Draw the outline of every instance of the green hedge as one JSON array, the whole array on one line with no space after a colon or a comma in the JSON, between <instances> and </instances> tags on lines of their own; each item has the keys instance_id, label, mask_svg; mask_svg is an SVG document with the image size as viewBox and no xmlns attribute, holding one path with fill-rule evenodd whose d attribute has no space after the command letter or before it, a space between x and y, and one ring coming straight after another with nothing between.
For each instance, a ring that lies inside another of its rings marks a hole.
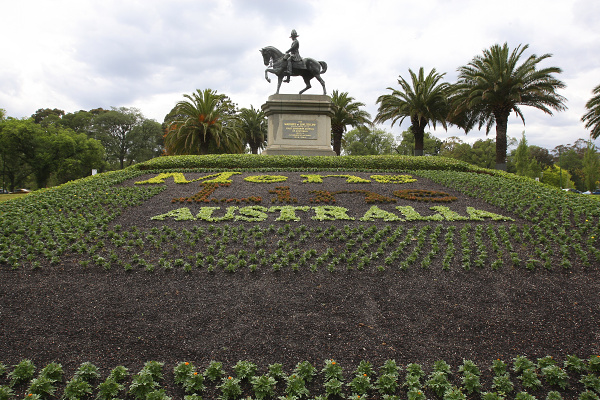
<instances>
[{"instance_id":1,"label":"green hedge","mask_svg":"<svg viewBox=\"0 0 600 400\"><path fill-rule=\"evenodd\" d=\"M483 169L455 159L440 157L385 156L343 156L339 157L309 156L274 156L245 154L241 155L224 154L224 155L169 156L159 157L136 165L131 168L142 170L204 168L233 169L292 168L312 169L375 170L442 170L483 172L495 174L494 171Z\"/></svg>"}]
</instances>

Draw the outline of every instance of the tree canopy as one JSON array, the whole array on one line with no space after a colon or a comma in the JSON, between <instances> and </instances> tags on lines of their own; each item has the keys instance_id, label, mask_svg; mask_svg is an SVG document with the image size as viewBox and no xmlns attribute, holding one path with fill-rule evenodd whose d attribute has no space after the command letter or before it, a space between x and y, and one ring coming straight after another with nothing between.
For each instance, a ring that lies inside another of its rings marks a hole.
<instances>
[{"instance_id":1,"label":"tree canopy","mask_svg":"<svg viewBox=\"0 0 600 400\"><path fill-rule=\"evenodd\" d=\"M345 136L345 140L343 144L344 153L347 155L387 155L395 153L395 141L393 135L382 129L370 129L366 126L361 126L348 132Z\"/></svg>"},{"instance_id":2,"label":"tree canopy","mask_svg":"<svg viewBox=\"0 0 600 400\"><path fill-rule=\"evenodd\" d=\"M380 96L377 100L379 107L375 122L392 121L392 126L397 122L401 123L405 118L409 118L411 122L411 131L415 137L415 155L423 155L424 135L425 128L431 124L434 129L439 122L446 130L449 111L448 104L449 84L441 81L445 74L440 74L433 68L426 77L421 66L417 75L409 68L409 73L411 78L410 82L400 76L398 82L400 89L387 88L393 93Z\"/></svg>"},{"instance_id":3,"label":"tree canopy","mask_svg":"<svg viewBox=\"0 0 600 400\"><path fill-rule=\"evenodd\" d=\"M109 111L102 112L92 118L93 128L92 126L93 135L100 140L106 150L107 162L118 162L121 169L125 167L125 161L130 165L134 162L146 161L160 154L160 138L162 134L161 125L155 121L145 119L139 109L122 107L113 108Z\"/></svg>"},{"instance_id":4,"label":"tree canopy","mask_svg":"<svg viewBox=\"0 0 600 400\"><path fill-rule=\"evenodd\" d=\"M582 121L585 122L585 128L590 130L590 136L596 140L600 135L600 85L599 85L593 89L593 97L586 103L586 107L587 111L582 118Z\"/></svg>"},{"instance_id":5,"label":"tree canopy","mask_svg":"<svg viewBox=\"0 0 600 400\"><path fill-rule=\"evenodd\" d=\"M21 119L8 118L0 123L0 154L3 164L4 179L8 182L11 190L20 185L32 174L38 188L45 187L53 175L57 184L90 175L93 168L99 168L103 165L104 150L101 144L96 140L88 138L85 134L77 133L59 126L50 125L45 127L35 123L33 119Z\"/></svg>"},{"instance_id":6,"label":"tree canopy","mask_svg":"<svg viewBox=\"0 0 600 400\"><path fill-rule=\"evenodd\" d=\"M507 133L508 117L512 111L525 123L524 117L520 107L524 105L536 108L552 116L552 110L561 111L565 109L565 98L557 93L557 89L565 88L565 84L553 76L563 71L557 67L538 68L538 64L552 55L546 54L541 56L531 55L520 64L521 58L528 45L518 46L511 52L506 42L503 46L495 45L483 51L483 55L476 56L468 65L459 68L458 82L454 87L453 98L453 115L465 114L469 116L466 126L467 131L478 123L479 130L485 125L487 134L496 125L496 160L497 168L506 169Z\"/></svg>"},{"instance_id":7,"label":"tree canopy","mask_svg":"<svg viewBox=\"0 0 600 400\"><path fill-rule=\"evenodd\" d=\"M332 139L333 149L336 154L340 156L343 137L348 125L356 128L362 126L371 124L370 115L367 111L360 109L366 105L356 100L346 92L341 92L334 90L331 97L333 105L334 113L331 119Z\"/></svg>"},{"instance_id":8,"label":"tree canopy","mask_svg":"<svg viewBox=\"0 0 600 400\"><path fill-rule=\"evenodd\" d=\"M167 117L167 132L165 138L165 146L167 154L174 155L224 153L242 153L244 146L244 134L240 125L235 106L228 96L218 93L211 89L199 90L190 95L184 94L185 100L178 102L174 108Z\"/></svg>"},{"instance_id":9,"label":"tree canopy","mask_svg":"<svg viewBox=\"0 0 600 400\"><path fill-rule=\"evenodd\" d=\"M239 113L240 125L244 135L244 143L249 146L252 154L257 154L259 149L263 149L266 145L267 141L267 120L263 111L256 109L252 106L250 109L242 108Z\"/></svg>"}]
</instances>

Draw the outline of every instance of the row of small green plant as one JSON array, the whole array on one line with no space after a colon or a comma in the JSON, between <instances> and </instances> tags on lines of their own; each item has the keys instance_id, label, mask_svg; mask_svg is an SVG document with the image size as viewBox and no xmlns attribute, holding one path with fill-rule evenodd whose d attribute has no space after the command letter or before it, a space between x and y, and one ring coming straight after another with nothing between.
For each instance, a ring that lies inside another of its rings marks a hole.
<instances>
[{"instance_id":1,"label":"row of small green plant","mask_svg":"<svg viewBox=\"0 0 600 400\"><path fill-rule=\"evenodd\" d=\"M430 397L445 400L465 400L474 396L483 400L501 400L514 395L517 400L536 400L530 392L549 400L559 400L566 396L571 399L576 393L579 400L597 400L600 393L600 356L594 355L585 360L570 354L561 365L550 355L533 361L524 356L515 357L510 365L500 359L494 360L490 368L492 374L490 387L484 387L482 370L473 362L465 359L454 373L451 366L443 360L436 361L428 375L418 363L409 363L403 368L390 358L377 369L368 361L361 361L352 374L345 373L341 365L332 359L325 360L320 370L307 361L299 362L289 374L285 374L282 363L270 364L261 375L256 364L246 360L238 361L233 367L230 375L221 362L211 361L203 371L191 362L180 362L173 367L173 382L184 394L184 400L199 400L211 389L223 400L238 399L245 395L258 400L275 398L282 399L297 399L306 398L321 399L336 398L365 399L370 396L390 400L405 398L412 400L425 400ZM146 362L141 370L132 376L125 366L116 366L103 381L99 369L89 361L81 364L70 379L63 386L64 372L61 364L53 362L42 368L36 376L36 366L26 358L11 369L0 363L0 383L4 375L6 384L0 386L0 400L13 400L19 388L26 387L24 399L43 399L57 396L58 386L63 387L62 399L77 400L89 398L95 393L97 400L112 400L127 397L139 400L167 400L172 398L161 385L164 380L164 363L155 361Z\"/></svg>"},{"instance_id":2,"label":"row of small green plant","mask_svg":"<svg viewBox=\"0 0 600 400\"><path fill-rule=\"evenodd\" d=\"M585 267L593 266L600 255L600 226L599 222L600 212L596 202L584 196L574 196L557 189L533 183L527 180L512 179L508 181L504 178L480 174L467 174L450 171L440 174L433 171L419 171L419 175L470 196L477 197L493 205L500 207L530 223L531 228L524 225L522 238L535 248L536 256L540 257L537 248L551 245L559 249L559 264L565 268L570 268L574 261Z\"/></svg>"},{"instance_id":3,"label":"row of small green plant","mask_svg":"<svg viewBox=\"0 0 600 400\"><path fill-rule=\"evenodd\" d=\"M516 225L466 224L461 227L426 224L418 226L402 226L378 228L374 226L314 227L270 224L266 227L240 225L236 226L224 225L195 226L179 230L168 226L156 227L143 231L135 227L128 230L116 225L106 233L108 241L99 241L91 246L73 244L72 249L83 256L90 256L79 262L84 267L97 266L105 269L124 268L128 271L141 268L151 272L157 269L192 271L197 270L234 272L246 269L252 272L260 268L271 268L275 271L285 268L316 271L323 267L332 272L340 268L362 270L367 268L404 270L412 267L429 268L440 267L448 271L452 267L465 269L490 267L496 269L506 266L534 269L541 267L551 270L560 267L560 255L553 253L550 242L538 243L529 228ZM532 247L526 259L522 253Z\"/></svg>"}]
</instances>

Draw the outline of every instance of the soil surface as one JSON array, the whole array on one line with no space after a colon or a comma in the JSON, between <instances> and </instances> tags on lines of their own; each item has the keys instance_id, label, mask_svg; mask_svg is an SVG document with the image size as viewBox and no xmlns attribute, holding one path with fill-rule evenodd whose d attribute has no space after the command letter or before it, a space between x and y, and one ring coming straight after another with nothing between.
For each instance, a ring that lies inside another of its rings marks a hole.
<instances>
[{"instance_id":1,"label":"soil surface","mask_svg":"<svg viewBox=\"0 0 600 400\"><path fill-rule=\"evenodd\" d=\"M465 358L474 361L485 371L497 357L507 362L522 354L533 360L550 354L562 362L569 353L584 358L600 353L599 270L528 270L505 267L498 270L453 268L447 272L438 267L352 271L341 265L335 272L284 269L231 272L196 270L192 272L114 268L108 271L92 266L84 270L73 257L60 265L33 270L0 270L0 362L11 366L28 357L40 368L53 360L62 364L67 377L85 360L97 365L105 377L116 365L124 365L134 374L149 360L164 361L167 378L178 361L191 361L203 371L211 360L221 361L229 374L238 360L254 361L262 374L270 363L281 363L288 374L298 362L308 360L320 371L325 359L336 359L349 377L361 360L370 361L376 369L389 358L404 366L409 362L422 363L428 372L433 362L442 358L456 370ZM176 185L170 181L167 190L119 217L114 223L145 229L156 225L191 226L199 222L149 221L149 217L176 208L169 199L195 194L198 184ZM407 184L402 187L442 190L459 197L453 208L467 205L508 215L499 209L420 179L418 184ZM308 191L319 184L301 184L299 178L269 186L290 186L300 205L308 205ZM235 192L237 197L256 195L255 184L236 180L233 186L219 190ZM367 208L363 197L335 204L353 209L359 218ZM182 399L183 391L166 379L167 394ZM310 237L308 246L321 247L321 241ZM345 181L327 190L349 189ZM204 398L216 395L214 384ZM271 197L263 188L263 203ZM276 223L273 216L261 225ZM317 223L307 218L301 222L309 225ZM429 205L416 205L425 213ZM384 221L369 223L384 227Z\"/></svg>"}]
</instances>

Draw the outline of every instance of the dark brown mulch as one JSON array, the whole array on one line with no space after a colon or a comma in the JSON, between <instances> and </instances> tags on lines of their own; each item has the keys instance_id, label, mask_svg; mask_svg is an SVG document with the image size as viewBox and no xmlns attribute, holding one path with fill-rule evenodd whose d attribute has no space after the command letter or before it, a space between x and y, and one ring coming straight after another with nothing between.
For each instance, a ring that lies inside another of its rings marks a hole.
<instances>
[{"instance_id":1,"label":"dark brown mulch","mask_svg":"<svg viewBox=\"0 0 600 400\"><path fill-rule=\"evenodd\" d=\"M342 266L333 273L321 268L318 272L262 269L255 272L241 270L233 274L195 270L187 275L181 271L103 270L93 267L84 270L75 262L45 267L38 270L0 271L0 362L13 365L25 358L31 359L40 367L51 361L61 362L69 376L85 360L100 367L104 377L114 366L123 365L137 373L146 360L164 361L168 372L180 361L190 361L204 369L211 359L221 361L229 372L237 360L248 360L257 364L261 373L272 363L282 363L287 373L300 361L308 360L320 370L325 359L332 358L339 362L349 375L363 358L377 367L387 359L395 359L401 366L411 362L422 363L428 369L434 361L443 359L455 368L468 358L486 369L498 357L508 362L517 355L527 355L531 360L548 355L563 359L568 353L584 357L600 353L599 270L547 271L504 268L500 270L480 269L443 271L439 268L377 271L349 271ZM149 227L148 217L175 208L167 200L180 195L169 189L114 222L128 226L143 219ZM462 203L495 211L490 205L463 196ZM182 391L168 386L168 392L180 399ZM185 187L167 183L172 190L183 191ZM421 182L420 188L435 188L434 184ZM296 186L297 192L304 193L308 188Z\"/></svg>"}]
</instances>

